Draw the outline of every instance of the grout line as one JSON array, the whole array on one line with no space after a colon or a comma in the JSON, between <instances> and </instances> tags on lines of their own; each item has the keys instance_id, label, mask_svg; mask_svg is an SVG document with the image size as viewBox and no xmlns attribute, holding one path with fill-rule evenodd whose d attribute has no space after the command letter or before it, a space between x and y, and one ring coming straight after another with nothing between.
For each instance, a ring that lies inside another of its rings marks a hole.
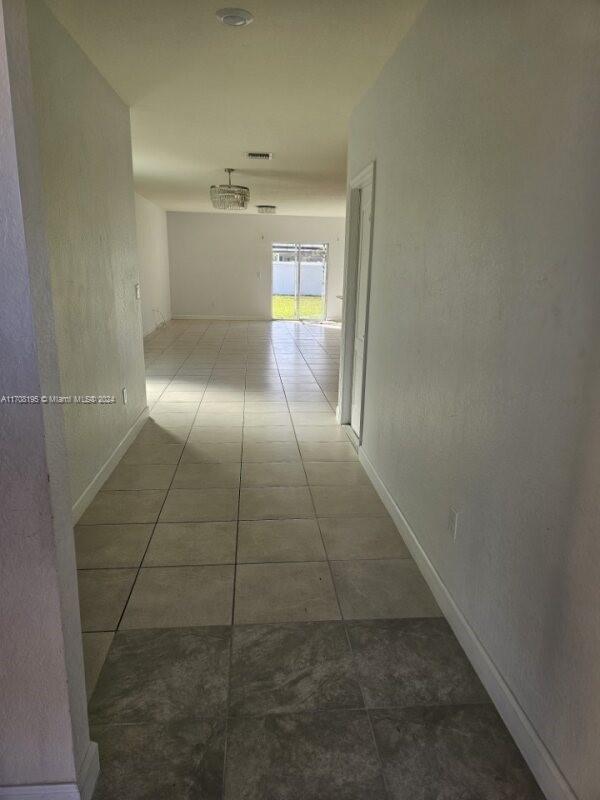
<instances>
[{"instance_id":1,"label":"grout line","mask_svg":"<svg viewBox=\"0 0 600 800\"><path fill-rule=\"evenodd\" d=\"M342 611L330 561L325 544L313 496L308 483L308 476L297 437L296 430L293 421L291 422L294 427L294 434L296 438L296 444L300 457L302 466L305 476L309 495L314 514L314 518L316 522L320 538L334 592L340 618L343 619ZM289 408L289 403L286 396L286 402L288 406L288 410L291 418L291 412Z\"/></svg>"},{"instance_id":2,"label":"grout line","mask_svg":"<svg viewBox=\"0 0 600 800\"><path fill-rule=\"evenodd\" d=\"M115 629L115 633L119 631L120 627L139 577L147 554L154 536L163 509L166 502L174 479L178 469L193 426L198 410L197 410L191 427L189 431L172 475L170 483L153 526L153 529L141 558L132 584ZM202 393L198 408L199 410L206 391L207 383ZM198 341L205 335L207 329L199 336ZM165 389L165 391L174 379L173 377Z\"/></svg>"},{"instance_id":3,"label":"grout line","mask_svg":"<svg viewBox=\"0 0 600 800\"><path fill-rule=\"evenodd\" d=\"M360 691L372 741L379 764L381 774L384 785L384 789L389 800L393 800L392 790L387 779L384 768L383 758L379 749L376 738L372 720L369 711L377 709L370 709L367 705L364 690L360 676L356 654L353 647L348 630L348 624L352 621L348 620L343 620L344 631L353 666L353 671L356 678L356 682Z\"/></svg>"}]
</instances>

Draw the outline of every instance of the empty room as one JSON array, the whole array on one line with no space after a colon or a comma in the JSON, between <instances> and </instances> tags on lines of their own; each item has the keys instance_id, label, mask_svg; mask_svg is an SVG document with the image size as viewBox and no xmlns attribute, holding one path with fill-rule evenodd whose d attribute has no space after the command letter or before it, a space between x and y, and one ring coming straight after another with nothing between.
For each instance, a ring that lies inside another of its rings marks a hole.
<instances>
[{"instance_id":1,"label":"empty room","mask_svg":"<svg viewBox=\"0 0 600 800\"><path fill-rule=\"evenodd\" d=\"M0 0L0 800L599 800L600 784L600 4L593 0L257 0L245 8L227 8L202 0Z\"/></svg>"}]
</instances>

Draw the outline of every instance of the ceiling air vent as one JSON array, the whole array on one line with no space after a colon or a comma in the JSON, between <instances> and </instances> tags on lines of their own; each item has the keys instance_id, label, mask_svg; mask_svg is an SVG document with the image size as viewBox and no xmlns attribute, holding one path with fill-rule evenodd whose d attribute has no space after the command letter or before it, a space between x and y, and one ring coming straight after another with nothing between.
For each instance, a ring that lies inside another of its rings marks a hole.
<instances>
[{"instance_id":1,"label":"ceiling air vent","mask_svg":"<svg viewBox=\"0 0 600 800\"><path fill-rule=\"evenodd\" d=\"M256 206L259 213L266 214L276 214L276 206L274 205L261 204Z\"/></svg>"},{"instance_id":2,"label":"ceiling air vent","mask_svg":"<svg viewBox=\"0 0 600 800\"><path fill-rule=\"evenodd\" d=\"M256 151L254 152L247 152L247 158L254 160L270 160L273 158L273 154L268 152L260 152Z\"/></svg>"}]
</instances>

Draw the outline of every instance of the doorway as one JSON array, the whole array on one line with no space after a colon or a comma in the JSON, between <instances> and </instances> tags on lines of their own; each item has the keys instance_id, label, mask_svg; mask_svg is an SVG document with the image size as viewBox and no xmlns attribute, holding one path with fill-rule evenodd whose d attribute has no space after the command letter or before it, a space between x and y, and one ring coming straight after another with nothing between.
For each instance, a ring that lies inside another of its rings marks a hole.
<instances>
[{"instance_id":1,"label":"doorway","mask_svg":"<svg viewBox=\"0 0 600 800\"><path fill-rule=\"evenodd\" d=\"M350 181L349 221L345 284L346 288L343 316L342 353L339 416L341 424L348 424L358 444L362 439L367 349L369 298L370 286L373 214L374 181L375 169L372 163Z\"/></svg>"},{"instance_id":2,"label":"doorway","mask_svg":"<svg viewBox=\"0 0 600 800\"><path fill-rule=\"evenodd\" d=\"M326 315L326 292L328 244L273 243L272 248L272 319L324 321Z\"/></svg>"}]
</instances>

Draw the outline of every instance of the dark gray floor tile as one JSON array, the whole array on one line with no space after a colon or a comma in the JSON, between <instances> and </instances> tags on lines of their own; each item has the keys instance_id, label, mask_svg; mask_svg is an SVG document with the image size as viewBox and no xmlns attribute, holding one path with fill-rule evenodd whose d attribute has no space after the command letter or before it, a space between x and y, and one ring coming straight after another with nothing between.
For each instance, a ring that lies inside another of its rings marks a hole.
<instances>
[{"instance_id":1,"label":"dark gray floor tile","mask_svg":"<svg viewBox=\"0 0 600 800\"><path fill-rule=\"evenodd\" d=\"M362 696L355 676L352 656L343 626L339 623L290 623L286 624L234 627L230 687L230 713L235 715L277 713L333 708L363 708Z\"/></svg>"},{"instance_id":2,"label":"dark gray floor tile","mask_svg":"<svg viewBox=\"0 0 600 800\"><path fill-rule=\"evenodd\" d=\"M489 702L487 694L446 621L442 618L361 621L347 623L347 629L358 669L358 673L367 706L381 708L421 705L477 704Z\"/></svg>"},{"instance_id":3,"label":"dark gray floor tile","mask_svg":"<svg viewBox=\"0 0 600 800\"><path fill-rule=\"evenodd\" d=\"M508 800L544 800L542 795L523 759L496 711L491 705L416 707L392 711L370 711L377 743L382 759L389 791L393 800Z\"/></svg>"},{"instance_id":4,"label":"dark gray floor tile","mask_svg":"<svg viewBox=\"0 0 600 800\"><path fill-rule=\"evenodd\" d=\"M207 628L185 628L124 631L116 633L90 703L90 716L93 723L147 723L224 716L226 712L228 678L230 627L211 627Z\"/></svg>"},{"instance_id":5,"label":"dark gray floor tile","mask_svg":"<svg viewBox=\"0 0 600 800\"><path fill-rule=\"evenodd\" d=\"M199 720L191 723L178 723L167 725L112 725L93 728L90 735L99 744L101 768L100 778L94 796L94 800L159 800L221 800L225 739L225 720Z\"/></svg>"},{"instance_id":6,"label":"dark gray floor tile","mask_svg":"<svg viewBox=\"0 0 600 800\"><path fill-rule=\"evenodd\" d=\"M288 715L274 715L257 718L236 718L229 721L225 791L225 800L366 800L384 800L386 793L366 713L362 711L331 711Z\"/></svg>"},{"instance_id":7,"label":"dark gray floor tile","mask_svg":"<svg viewBox=\"0 0 600 800\"><path fill-rule=\"evenodd\" d=\"M86 692L88 701L94 690L106 656L114 635L112 631L110 632L83 632L82 637L85 673Z\"/></svg>"}]
</instances>

